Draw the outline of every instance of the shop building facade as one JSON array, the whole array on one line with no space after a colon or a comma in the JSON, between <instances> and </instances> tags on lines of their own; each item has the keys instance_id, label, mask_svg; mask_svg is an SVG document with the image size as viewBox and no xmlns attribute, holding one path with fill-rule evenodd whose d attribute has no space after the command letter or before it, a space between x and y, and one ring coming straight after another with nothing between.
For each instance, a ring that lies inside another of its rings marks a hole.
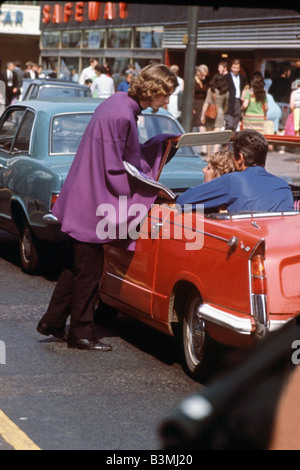
<instances>
[{"instance_id":1,"label":"shop building facade","mask_svg":"<svg viewBox=\"0 0 300 470\"><path fill-rule=\"evenodd\" d=\"M7 61L20 61L22 68L24 68L26 62L30 60L38 62L40 54L40 39L41 35L40 26L40 17L41 9L37 2L19 2L15 3L3 2L0 6L0 70L5 68Z\"/></svg>"},{"instance_id":2,"label":"shop building facade","mask_svg":"<svg viewBox=\"0 0 300 470\"><path fill-rule=\"evenodd\" d=\"M181 5L140 3L108 2L52 2L41 2L40 43L40 61L47 70L54 63L58 68L77 69L79 73L88 63L90 57L96 57L100 62L108 65L112 74L120 73L130 65L139 69L153 61L179 65L181 74L184 74L184 61L188 31L188 6ZM300 14L296 10L223 7L216 9L209 6L199 6L199 16L197 38L197 64L205 63L209 67L210 73L214 73L220 60L240 57L245 74L250 78L255 70L264 72L268 68L273 75L279 74L281 65L288 62L295 76L300 74Z\"/></svg>"}]
</instances>

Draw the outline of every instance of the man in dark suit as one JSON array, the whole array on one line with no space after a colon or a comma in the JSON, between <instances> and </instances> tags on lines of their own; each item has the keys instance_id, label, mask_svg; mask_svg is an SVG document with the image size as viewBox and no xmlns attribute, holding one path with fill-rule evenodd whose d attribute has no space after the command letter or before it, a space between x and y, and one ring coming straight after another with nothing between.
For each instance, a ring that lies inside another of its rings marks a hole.
<instances>
[{"instance_id":1,"label":"man in dark suit","mask_svg":"<svg viewBox=\"0 0 300 470\"><path fill-rule=\"evenodd\" d=\"M1 73L0 78L4 83L6 88L6 106L10 105L13 98L18 96L18 90L19 92L18 83L18 79L17 75L14 71L15 66L13 62L8 62L5 71Z\"/></svg>"},{"instance_id":2,"label":"man in dark suit","mask_svg":"<svg viewBox=\"0 0 300 470\"><path fill-rule=\"evenodd\" d=\"M234 59L231 65L231 69L229 73L224 76L227 82L229 91L229 102L227 111L225 115L225 128L231 130L235 132L241 119L241 100L242 92L244 88L247 83L246 77L240 74L240 62L238 59Z\"/></svg>"}]
</instances>

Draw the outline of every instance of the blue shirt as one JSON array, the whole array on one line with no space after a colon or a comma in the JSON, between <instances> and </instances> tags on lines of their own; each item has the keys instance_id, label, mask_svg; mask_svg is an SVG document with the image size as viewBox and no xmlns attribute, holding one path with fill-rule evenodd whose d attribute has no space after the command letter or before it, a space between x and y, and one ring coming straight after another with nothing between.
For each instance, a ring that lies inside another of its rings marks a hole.
<instances>
[{"instance_id":1,"label":"blue shirt","mask_svg":"<svg viewBox=\"0 0 300 470\"><path fill-rule=\"evenodd\" d=\"M118 91L122 91L127 92L129 88L130 84L130 83L125 80L125 81L120 82L120 84L119 84L117 89Z\"/></svg>"},{"instance_id":2,"label":"blue shirt","mask_svg":"<svg viewBox=\"0 0 300 470\"><path fill-rule=\"evenodd\" d=\"M201 203L204 204L204 209L217 209L223 205L226 205L228 212L255 211L280 212L283 211L294 211L293 196L290 187L284 180L269 173L262 166L249 167L243 171L229 173L216 178L211 181L189 189L179 196L176 202L180 205Z\"/></svg>"}]
</instances>

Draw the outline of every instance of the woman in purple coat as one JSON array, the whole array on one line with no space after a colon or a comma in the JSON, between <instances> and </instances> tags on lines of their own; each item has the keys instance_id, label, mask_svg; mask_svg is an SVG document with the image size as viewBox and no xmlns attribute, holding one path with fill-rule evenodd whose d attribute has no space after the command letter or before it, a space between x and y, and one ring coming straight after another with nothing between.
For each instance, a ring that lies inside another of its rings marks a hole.
<instances>
[{"instance_id":1,"label":"woman in purple coat","mask_svg":"<svg viewBox=\"0 0 300 470\"><path fill-rule=\"evenodd\" d=\"M61 230L69 235L72 251L69 264L61 274L53 294L47 311L40 321L37 327L38 332L45 335L52 335L68 343L68 347L89 350L107 351L111 349L110 345L104 344L95 338L93 328L94 309L97 301L98 285L101 275L103 259L103 243L109 243L121 240L127 249L134 249L134 243L127 232L127 226L133 228L134 218L129 216L130 211L121 211L120 200L126 200L127 207L136 204L143 204L148 210L157 197L158 190L130 178L122 161L127 161L154 179L157 175L162 155L162 148L166 135L155 138L143 145L139 144L137 125L137 118L143 109L150 107L156 113L160 107L168 104L170 96L178 85L176 76L167 66L155 63L144 68L132 82L128 93L122 92L113 95L100 104L96 110L83 136L76 155L59 197L53 209L53 213L61 223ZM106 222L113 230L105 232L99 228L105 207L113 207L114 219L110 222L106 215ZM68 337L65 333L65 323L70 314L71 319Z\"/></svg>"}]
</instances>

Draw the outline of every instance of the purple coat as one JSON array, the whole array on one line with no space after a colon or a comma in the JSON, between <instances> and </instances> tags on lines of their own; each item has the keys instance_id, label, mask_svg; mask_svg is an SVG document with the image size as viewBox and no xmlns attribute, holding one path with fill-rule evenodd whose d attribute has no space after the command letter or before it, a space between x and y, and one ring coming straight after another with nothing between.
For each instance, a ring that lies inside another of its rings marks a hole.
<instances>
[{"instance_id":1,"label":"purple coat","mask_svg":"<svg viewBox=\"0 0 300 470\"><path fill-rule=\"evenodd\" d=\"M157 175L162 156L163 143L169 135L160 135L140 146L139 142L136 118L141 111L139 104L124 92L118 92L107 99L99 105L86 129L71 167L58 199L54 206L52 211L61 223L61 230L76 240L89 243L107 243L120 239L128 239L127 226L134 224L135 216L128 216L128 210L124 210L125 205L120 204L120 196L126 197L127 207L137 204L142 204L149 210L156 198L158 190L134 179L126 173L122 160L128 161L148 175L155 179ZM112 230L108 231L108 235L99 236L97 225L104 218ZM134 249L134 244L130 240L125 243L128 249ZM111 208L108 212L102 212L105 207ZM101 204L102 209L98 211Z\"/></svg>"}]
</instances>

